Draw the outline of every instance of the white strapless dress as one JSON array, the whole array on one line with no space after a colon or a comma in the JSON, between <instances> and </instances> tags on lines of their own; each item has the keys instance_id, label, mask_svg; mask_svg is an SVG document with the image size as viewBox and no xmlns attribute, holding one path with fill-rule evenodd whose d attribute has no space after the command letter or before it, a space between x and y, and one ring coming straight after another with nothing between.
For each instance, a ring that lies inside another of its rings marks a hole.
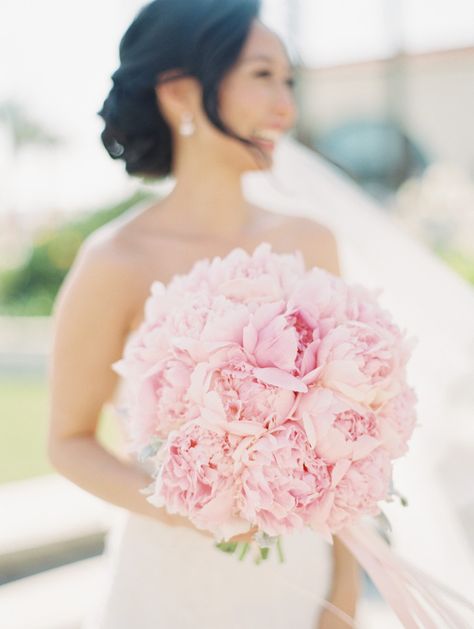
<instances>
[{"instance_id":1,"label":"white strapless dress","mask_svg":"<svg viewBox=\"0 0 474 629\"><path fill-rule=\"evenodd\" d=\"M319 615L323 608L318 601L328 596L332 572L332 547L322 538L308 529L284 537L282 543L285 561L281 564L273 547L267 559L256 566L250 553L241 561L233 554L226 553L214 547L212 540L191 529L166 525L147 517L124 511L123 516L108 533L105 552L106 562L105 588L99 594L81 629L316 629Z\"/></svg>"},{"instance_id":2,"label":"white strapless dress","mask_svg":"<svg viewBox=\"0 0 474 629\"><path fill-rule=\"evenodd\" d=\"M237 556L215 548L211 539L190 528L169 526L151 518L124 510L107 534L105 549L105 584L93 602L81 629L316 629L319 615L323 609L319 602L328 596L332 578L332 549L330 544L315 532L308 529L284 536L281 543L285 561L280 563L275 547L271 549L267 559L256 565L250 552L241 562ZM120 379L115 402L116 409L125 399L125 381ZM148 472L146 463L135 462ZM136 333L132 332L126 342L130 342Z\"/></svg>"}]
</instances>

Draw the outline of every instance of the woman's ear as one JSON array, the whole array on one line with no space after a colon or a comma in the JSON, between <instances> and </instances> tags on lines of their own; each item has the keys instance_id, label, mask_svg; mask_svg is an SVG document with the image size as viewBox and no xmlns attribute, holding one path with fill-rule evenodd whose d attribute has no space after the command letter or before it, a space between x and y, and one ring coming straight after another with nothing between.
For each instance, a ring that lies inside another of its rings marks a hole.
<instances>
[{"instance_id":1,"label":"woman's ear","mask_svg":"<svg viewBox=\"0 0 474 629\"><path fill-rule=\"evenodd\" d=\"M199 81L193 77L180 75L178 70L169 70L160 74L158 83L155 86L155 93L160 110L163 114L169 123L179 124L182 115L189 112L195 114L201 98L201 87Z\"/></svg>"}]
</instances>

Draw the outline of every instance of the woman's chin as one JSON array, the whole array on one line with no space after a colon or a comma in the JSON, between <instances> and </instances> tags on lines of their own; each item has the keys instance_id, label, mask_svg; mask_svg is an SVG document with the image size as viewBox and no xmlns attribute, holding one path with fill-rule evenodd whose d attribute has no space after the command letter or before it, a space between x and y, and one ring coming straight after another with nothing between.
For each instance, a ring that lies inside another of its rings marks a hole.
<instances>
[{"instance_id":1,"label":"woman's chin","mask_svg":"<svg viewBox=\"0 0 474 629\"><path fill-rule=\"evenodd\" d=\"M273 156L271 152L265 151L264 155L258 154L252 159L248 160L245 170L250 171L263 171L270 170L273 166Z\"/></svg>"}]
</instances>

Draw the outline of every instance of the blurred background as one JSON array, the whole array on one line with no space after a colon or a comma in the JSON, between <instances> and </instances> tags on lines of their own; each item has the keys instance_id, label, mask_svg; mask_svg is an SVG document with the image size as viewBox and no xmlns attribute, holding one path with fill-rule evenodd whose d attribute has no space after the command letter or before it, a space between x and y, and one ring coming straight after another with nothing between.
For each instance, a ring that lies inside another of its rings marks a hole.
<instances>
[{"instance_id":1,"label":"blurred background","mask_svg":"<svg viewBox=\"0 0 474 629\"><path fill-rule=\"evenodd\" d=\"M100 143L101 122L96 114L110 87L110 76L118 64L118 41L142 2L134 0L83 0L79 3L45 0L40 3L3 0L0 6L0 55L3 61L0 77L0 511L0 609L7 610L2 626L12 629L77 629L93 590L104 576L100 558L113 511L55 474L45 455L45 439L48 410L46 371L53 301L83 239L102 224L139 203L167 193L170 182L153 184L126 176L122 165L111 160ZM264 0L263 20L282 35L296 63L299 118L292 136L353 182L378 211L442 262L471 293L474 277L474 9L472 0ZM470 478L462 478L462 526L470 531L470 546L473 551L474 500ZM99 437L112 451L120 449L120 434L111 408L104 408ZM364 627L390 626L382 606L376 613L377 598L367 581L364 597L371 614ZM31 601L44 601L23 617L13 611L27 595ZM54 596L55 613L44 604ZM71 506L58 513L57 504Z\"/></svg>"}]
</instances>

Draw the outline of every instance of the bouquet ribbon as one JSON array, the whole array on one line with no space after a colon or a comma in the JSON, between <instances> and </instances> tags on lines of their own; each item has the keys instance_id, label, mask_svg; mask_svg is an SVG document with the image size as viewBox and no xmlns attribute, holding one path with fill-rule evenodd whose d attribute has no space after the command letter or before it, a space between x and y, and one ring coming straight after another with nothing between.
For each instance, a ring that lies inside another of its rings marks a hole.
<instances>
[{"instance_id":1,"label":"bouquet ribbon","mask_svg":"<svg viewBox=\"0 0 474 629\"><path fill-rule=\"evenodd\" d=\"M336 534L351 552L370 577L381 594L407 629L472 629L474 625L474 618L468 623L452 605L455 601L474 614L474 604L461 595L418 568L395 553L378 533L365 523L357 522L343 529ZM447 601L443 601L442 596L446 597Z\"/></svg>"}]
</instances>

